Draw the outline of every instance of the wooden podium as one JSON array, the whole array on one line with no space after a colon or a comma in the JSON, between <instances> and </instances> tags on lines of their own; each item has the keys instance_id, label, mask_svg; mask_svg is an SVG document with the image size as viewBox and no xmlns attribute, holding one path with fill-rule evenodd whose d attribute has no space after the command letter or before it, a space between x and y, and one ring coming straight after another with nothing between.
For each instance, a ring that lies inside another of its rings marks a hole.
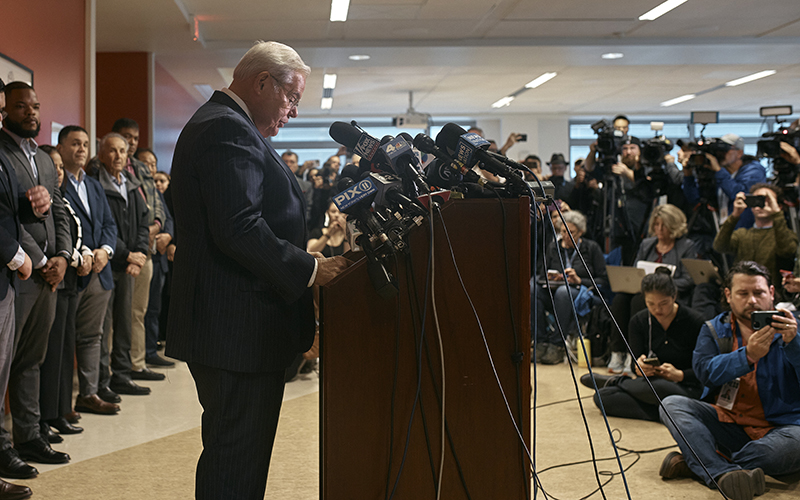
<instances>
[{"instance_id":1,"label":"wooden podium","mask_svg":"<svg viewBox=\"0 0 800 500\"><path fill-rule=\"evenodd\" d=\"M398 281L399 293L393 300L379 297L369 279L363 252L348 255L357 262L320 291L321 358L320 438L321 498L325 500L384 499L396 488L393 498L405 500L435 499L442 442L441 399L442 389L440 352L429 288L427 313L424 307L430 245L430 227L427 220L409 235L410 254L386 265ZM525 444L530 450L530 223L528 198L502 200L457 200L446 202L441 211L452 248L452 253L439 215L435 216L433 255L436 305L444 350L446 446L441 499L481 499L525 499L529 481L529 463L495 378L478 323L460 283L453 258L482 325L496 371ZM419 350L423 314L425 327L423 347ZM408 438L408 447L402 471L397 481ZM414 406L419 382L419 401Z\"/></svg>"}]
</instances>

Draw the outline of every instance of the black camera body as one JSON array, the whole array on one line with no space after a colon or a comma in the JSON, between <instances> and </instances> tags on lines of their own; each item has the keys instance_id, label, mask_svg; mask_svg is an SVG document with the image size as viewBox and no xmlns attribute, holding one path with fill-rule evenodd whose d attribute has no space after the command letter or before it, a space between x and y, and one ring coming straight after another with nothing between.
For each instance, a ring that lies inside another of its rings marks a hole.
<instances>
[{"instance_id":1,"label":"black camera body","mask_svg":"<svg viewBox=\"0 0 800 500\"><path fill-rule=\"evenodd\" d=\"M617 162L617 157L621 154L622 146L628 137L620 130L615 130L612 124L607 119L602 119L590 126L597 135L597 144L596 149L598 156L597 168L594 171L594 177L598 179L611 175L611 166Z\"/></svg>"},{"instance_id":2,"label":"black camera body","mask_svg":"<svg viewBox=\"0 0 800 500\"><path fill-rule=\"evenodd\" d=\"M663 166L665 159L665 155L673 149L673 145L670 140L663 136L658 136L642 142L641 147L641 153L640 160L643 166L648 167L652 167Z\"/></svg>"},{"instance_id":3,"label":"black camera body","mask_svg":"<svg viewBox=\"0 0 800 500\"><path fill-rule=\"evenodd\" d=\"M796 149L800 150L800 129L792 130L785 127L780 127L778 131L774 132L769 132L762 134L762 139L757 142L758 148L757 157L766 157L774 159L781 159L781 150L780 143L785 142L792 146Z\"/></svg>"}]
</instances>

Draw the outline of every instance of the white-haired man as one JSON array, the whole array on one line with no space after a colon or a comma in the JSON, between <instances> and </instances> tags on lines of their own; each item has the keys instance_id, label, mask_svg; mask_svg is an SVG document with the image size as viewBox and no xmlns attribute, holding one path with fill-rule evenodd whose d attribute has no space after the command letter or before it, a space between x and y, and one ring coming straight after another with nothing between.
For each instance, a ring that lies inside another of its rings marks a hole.
<instances>
[{"instance_id":1,"label":"white-haired man","mask_svg":"<svg viewBox=\"0 0 800 500\"><path fill-rule=\"evenodd\" d=\"M172 182L175 225L184 250L175 254L166 354L187 362L194 378L203 412L202 435L204 448L195 473L197 499L264 498L271 453L283 395L285 370L297 354L310 349L315 329L311 285L325 283L347 266L343 257L329 258L305 252L305 206L297 179L265 138L274 136L296 113L310 70L292 48L276 42L259 42L247 52L235 69L230 87L214 93L186 124L178 140L172 166Z\"/></svg>"}]
</instances>

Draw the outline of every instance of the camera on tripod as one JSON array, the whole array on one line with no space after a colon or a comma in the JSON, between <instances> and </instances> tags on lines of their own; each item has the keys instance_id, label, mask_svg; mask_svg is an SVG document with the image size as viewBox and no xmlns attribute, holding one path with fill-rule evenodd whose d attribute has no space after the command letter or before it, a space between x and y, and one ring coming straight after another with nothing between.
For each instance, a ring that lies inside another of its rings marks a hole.
<instances>
[{"instance_id":1,"label":"camera on tripod","mask_svg":"<svg viewBox=\"0 0 800 500\"><path fill-rule=\"evenodd\" d=\"M776 106L772 107L761 107L761 116L767 117L770 116L775 116L779 127L777 131L762 134L763 139L757 142L758 148L757 157L767 157L773 159L781 159L781 149L780 142L785 142L792 146L796 149L800 149L800 128L796 127L784 127L781 120L777 117L783 115L790 115L792 112L792 106Z\"/></svg>"},{"instance_id":2,"label":"camera on tripod","mask_svg":"<svg viewBox=\"0 0 800 500\"><path fill-rule=\"evenodd\" d=\"M626 139L626 134L620 130L616 130L610 122L606 119L602 119L591 125L592 130L597 134L597 144L596 149L598 156L597 168L594 171L594 178L601 179L611 174L611 166L617 162L617 158L621 153L622 146Z\"/></svg>"}]
</instances>

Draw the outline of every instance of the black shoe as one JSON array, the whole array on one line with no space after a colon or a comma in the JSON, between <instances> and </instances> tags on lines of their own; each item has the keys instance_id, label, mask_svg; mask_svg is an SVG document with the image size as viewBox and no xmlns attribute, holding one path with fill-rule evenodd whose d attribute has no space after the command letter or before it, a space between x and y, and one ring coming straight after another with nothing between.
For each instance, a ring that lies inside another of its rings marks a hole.
<instances>
[{"instance_id":1,"label":"black shoe","mask_svg":"<svg viewBox=\"0 0 800 500\"><path fill-rule=\"evenodd\" d=\"M73 425L64 417L61 417L48 421L49 426L56 429L60 434L77 434L83 432L83 428Z\"/></svg>"},{"instance_id":2,"label":"black shoe","mask_svg":"<svg viewBox=\"0 0 800 500\"><path fill-rule=\"evenodd\" d=\"M0 451L0 476L13 479L28 479L38 476L38 471L35 467L31 466L20 459L19 455L14 448L7 448Z\"/></svg>"},{"instance_id":3,"label":"black shoe","mask_svg":"<svg viewBox=\"0 0 800 500\"><path fill-rule=\"evenodd\" d=\"M121 402L121 397L117 393L113 391L108 387L100 387L97 392L97 396L104 401L108 403L116 404Z\"/></svg>"},{"instance_id":4,"label":"black shoe","mask_svg":"<svg viewBox=\"0 0 800 500\"><path fill-rule=\"evenodd\" d=\"M157 354L146 358L146 363L149 365L164 367L171 367L175 365L175 363L163 358Z\"/></svg>"},{"instance_id":5,"label":"black shoe","mask_svg":"<svg viewBox=\"0 0 800 500\"><path fill-rule=\"evenodd\" d=\"M140 371L131 371L131 378L137 380L145 380L156 381L165 380L165 374L155 372L145 367Z\"/></svg>"},{"instance_id":6,"label":"black shoe","mask_svg":"<svg viewBox=\"0 0 800 500\"><path fill-rule=\"evenodd\" d=\"M132 381L128 381L126 382L112 382L110 386L111 390L119 394L134 395L149 395L152 390L148 387L140 386Z\"/></svg>"},{"instance_id":7,"label":"black shoe","mask_svg":"<svg viewBox=\"0 0 800 500\"><path fill-rule=\"evenodd\" d=\"M631 378L626 375L601 375L594 371L594 379L596 382L598 389L618 385L623 379ZM581 384L593 390L595 387L592 381L592 375L587 373L580 377Z\"/></svg>"},{"instance_id":8,"label":"black shoe","mask_svg":"<svg viewBox=\"0 0 800 500\"><path fill-rule=\"evenodd\" d=\"M566 352L564 345L559 345L551 344L548 348L541 361L542 364L551 365L559 364L563 362L565 358Z\"/></svg>"},{"instance_id":9,"label":"black shoe","mask_svg":"<svg viewBox=\"0 0 800 500\"><path fill-rule=\"evenodd\" d=\"M27 442L15 445L15 448L19 454L20 458L26 461L31 461L39 463L52 464L62 464L70 461L69 455L65 453L53 450L47 442L43 438L38 438Z\"/></svg>"},{"instance_id":10,"label":"black shoe","mask_svg":"<svg viewBox=\"0 0 800 500\"><path fill-rule=\"evenodd\" d=\"M40 433L43 439L50 443L59 443L63 442L63 438L58 434L54 432L46 422L40 422Z\"/></svg>"},{"instance_id":11,"label":"black shoe","mask_svg":"<svg viewBox=\"0 0 800 500\"><path fill-rule=\"evenodd\" d=\"M157 343L157 350L159 351L164 350L165 346L165 341L159 340Z\"/></svg>"}]
</instances>

